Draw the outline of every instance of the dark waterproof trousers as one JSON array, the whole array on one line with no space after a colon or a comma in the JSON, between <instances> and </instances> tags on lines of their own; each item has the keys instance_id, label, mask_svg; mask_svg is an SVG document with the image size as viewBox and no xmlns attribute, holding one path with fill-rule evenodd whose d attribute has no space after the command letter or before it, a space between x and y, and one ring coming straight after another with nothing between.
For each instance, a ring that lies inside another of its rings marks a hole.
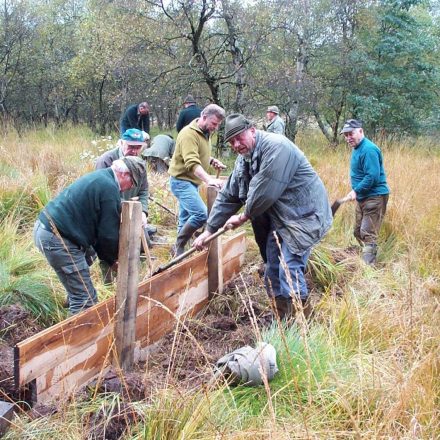
<instances>
[{"instance_id":1,"label":"dark waterproof trousers","mask_svg":"<svg viewBox=\"0 0 440 440\"><path fill-rule=\"evenodd\" d=\"M380 196L370 197L357 202L356 209L354 235L361 245L371 244L375 245L376 244L381 225L386 212L389 195L384 195Z\"/></svg>"}]
</instances>

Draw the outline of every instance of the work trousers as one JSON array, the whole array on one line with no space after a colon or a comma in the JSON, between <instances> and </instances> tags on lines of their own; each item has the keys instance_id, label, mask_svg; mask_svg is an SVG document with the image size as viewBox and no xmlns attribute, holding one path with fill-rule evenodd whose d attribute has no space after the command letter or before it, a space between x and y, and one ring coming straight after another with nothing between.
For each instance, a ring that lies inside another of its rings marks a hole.
<instances>
[{"instance_id":1,"label":"work trousers","mask_svg":"<svg viewBox=\"0 0 440 440\"><path fill-rule=\"evenodd\" d=\"M39 250L46 258L48 262L55 271L67 293L69 304L69 311L73 314L77 313L84 309L88 308L97 303L97 294L92 282L90 274L89 266L86 260L86 250L67 239L56 234L49 230L37 219L34 228L33 235L35 244Z\"/></svg>"},{"instance_id":2,"label":"work trousers","mask_svg":"<svg viewBox=\"0 0 440 440\"><path fill-rule=\"evenodd\" d=\"M381 195L367 198L356 203L354 236L361 245L368 244L376 244L381 225L386 212L389 195Z\"/></svg>"},{"instance_id":3,"label":"work trousers","mask_svg":"<svg viewBox=\"0 0 440 440\"><path fill-rule=\"evenodd\" d=\"M305 272L310 250L302 255L292 253L279 235L277 234L281 249L281 252L274 235L275 232L272 228L267 238L266 253L267 259L265 273L265 284L268 295L273 297L280 296L288 298L297 295L303 300L307 299L309 294L305 277Z\"/></svg>"},{"instance_id":4,"label":"work trousers","mask_svg":"<svg viewBox=\"0 0 440 440\"><path fill-rule=\"evenodd\" d=\"M178 231L180 231L184 224L188 222L193 228L197 229L203 226L206 222L208 217L207 212L207 208L199 194L197 185L189 181L178 179L171 176L170 181L170 188L172 192L178 200L179 202Z\"/></svg>"}]
</instances>

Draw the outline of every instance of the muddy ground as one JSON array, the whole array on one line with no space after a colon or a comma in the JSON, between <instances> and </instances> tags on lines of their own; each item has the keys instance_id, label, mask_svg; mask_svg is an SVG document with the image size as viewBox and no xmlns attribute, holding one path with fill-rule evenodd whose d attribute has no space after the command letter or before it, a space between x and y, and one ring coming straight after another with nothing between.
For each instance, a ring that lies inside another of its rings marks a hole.
<instances>
[{"instance_id":1,"label":"muddy ground","mask_svg":"<svg viewBox=\"0 0 440 440\"><path fill-rule=\"evenodd\" d=\"M259 271L258 256L252 250L247 256L247 261L241 275L227 285L223 294L215 297L205 311L196 317L189 319L180 327L157 343L142 361L137 363L133 372L122 377L113 370L109 371L99 383L93 383L79 392L75 399L89 399L101 392L118 392L124 403L114 415L111 425L101 423L104 419L103 414L92 414L85 422L85 428L90 434L87 438L106 439L118 439L125 431L130 421L135 415L130 407L131 402L152 399L157 391L170 386L185 391L198 388L212 379L215 362L224 355L245 345L254 345L255 333L252 329L256 322L259 328L271 322L271 310ZM13 376L13 345L42 330L41 326L19 305L0 308L0 399L16 401L19 397L14 387ZM28 414L32 417L43 417L59 411L56 405L47 406L38 404ZM334 261L356 258L356 252L350 250L335 252ZM319 298L319 292L309 275L308 283L316 302Z\"/></svg>"}]
</instances>

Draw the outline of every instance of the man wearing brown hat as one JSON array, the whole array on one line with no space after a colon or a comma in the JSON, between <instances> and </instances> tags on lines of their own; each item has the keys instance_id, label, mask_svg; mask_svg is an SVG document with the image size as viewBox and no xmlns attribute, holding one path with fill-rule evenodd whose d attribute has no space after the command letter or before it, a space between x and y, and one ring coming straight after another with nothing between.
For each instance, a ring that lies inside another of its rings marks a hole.
<instances>
[{"instance_id":1,"label":"man wearing brown hat","mask_svg":"<svg viewBox=\"0 0 440 440\"><path fill-rule=\"evenodd\" d=\"M268 107L266 114L267 119L268 123L266 131L270 132L284 135L285 131L285 126L284 122L280 116L279 117L280 112L277 106L273 105Z\"/></svg>"},{"instance_id":2,"label":"man wearing brown hat","mask_svg":"<svg viewBox=\"0 0 440 440\"><path fill-rule=\"evenodd\" d=\"M183 105L184 108L180 111L176 125L177 132L179 132L186 126L195 119L199 117L201 113L201 109L196 105L196 101L192 95L187 95L184 100Z\"/></svg>"},{"instance_id":3,"label":"man wearing brown hat","mask_svg":"<svg viewBox=\"0 0 440 440\"><path fill-rule=\"evenodd\" d=\"M195 240L194 245L199 248L203 248L206 238L223 226L237 227L249 220L265 215L269 220L269 229L266 235L266 248L267 260L265 272L265 281L267 293L275 299L275 306L280 318L291 318L302 305L307 316L310 311L305 274L305 269L312 247L320 241L331 227L332 217L326 190L321 180L300 149L285 137L256 129L252 122L240 114L233 114L226 117L225 132L225 140L229 142L233 150L239 154L233 171L226 184L217 197L208 219L206 231ZM244 206L242 214L235 214Z\"/></svg>"},{"instance_id":4,"label":"man wearing brown hat","mask_svg":"<svg viewBox=\"0 0 440 440\"><path fill-rule=\"evenodd\" d=\"M350 168L351 185L352 189L346 197L352 201L356 200L356 209L354 235L362 247L362 258L365 263L372 265L376 262L378 234L385 214L389 195L389 190L384 169L382 153L378 146L365 137L361 121L354 119L349 119L345 123L340 133L344 135L346 142L352 149Z\"/></svg>"},{"instance_id":5,"label":"man wearing brown hat","mask_svg":"<svg viewBox=\"0 0 440 440\"><path fill-rule=\"evenodd\" d=\"M140 183L145 177L145 168L143 163L138 157L124 157L113 162L110 168L101 169L82 176L60 193L56 198L49 202L39 215L34 227L34 241L37 247L43 254L57 274L67 293L70 313L74 314L97 303L97 294L91 279L89 265L93 263L88 257L87 252L92 246L100 259L114 268L118 257L118 252L121 204L121 193Z\"/></svg>"}]
</instances>

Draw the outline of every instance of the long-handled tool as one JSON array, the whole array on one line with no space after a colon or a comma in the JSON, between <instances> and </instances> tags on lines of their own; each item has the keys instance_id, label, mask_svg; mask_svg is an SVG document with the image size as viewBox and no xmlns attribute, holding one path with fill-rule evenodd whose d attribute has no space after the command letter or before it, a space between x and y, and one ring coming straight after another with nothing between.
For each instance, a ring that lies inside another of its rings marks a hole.
<instances>
[{"instance_id":1,"label":"long-handled tool","mask_svg":"<svg viewBox=\"0 0 440 440\"><path fill-rule=\"evenodd\" d=\"M343 204L351 200L351 198L347 196L343 197L336 200L335 200L331 206L332 215L334 218L335 214L342 204Z\"/></svg>"},{"instance_id":2,"label":"long-handled tool","mask_svg":"<svg viewBox=\"0 0 440 440\"><path fill-rule=\"evenodd\" d=\"M174 216L176 216L176 213L174 212L169 208L159 202L151 196L147 197L154 203L158 205L160 207Z\"/></svg>"},{"instance_id":3,"label":"long-handled tool","mask_svg":"<svg viewBox=\"0 0 440 440\"><path fill-rule=\"evenodd\" d=\"M159 267L154 271L152 275L155 275L164 271L180 262L188 256L195 252L197 249L196 247L192 247L177 257L173 259L167 263ZM226 231L230 229L228 228L222 227L224 228L221 228L216 232L210 236L205 240L205 244L207 244L219 236L226 232Z\"/></svg>"}]
</instances>

